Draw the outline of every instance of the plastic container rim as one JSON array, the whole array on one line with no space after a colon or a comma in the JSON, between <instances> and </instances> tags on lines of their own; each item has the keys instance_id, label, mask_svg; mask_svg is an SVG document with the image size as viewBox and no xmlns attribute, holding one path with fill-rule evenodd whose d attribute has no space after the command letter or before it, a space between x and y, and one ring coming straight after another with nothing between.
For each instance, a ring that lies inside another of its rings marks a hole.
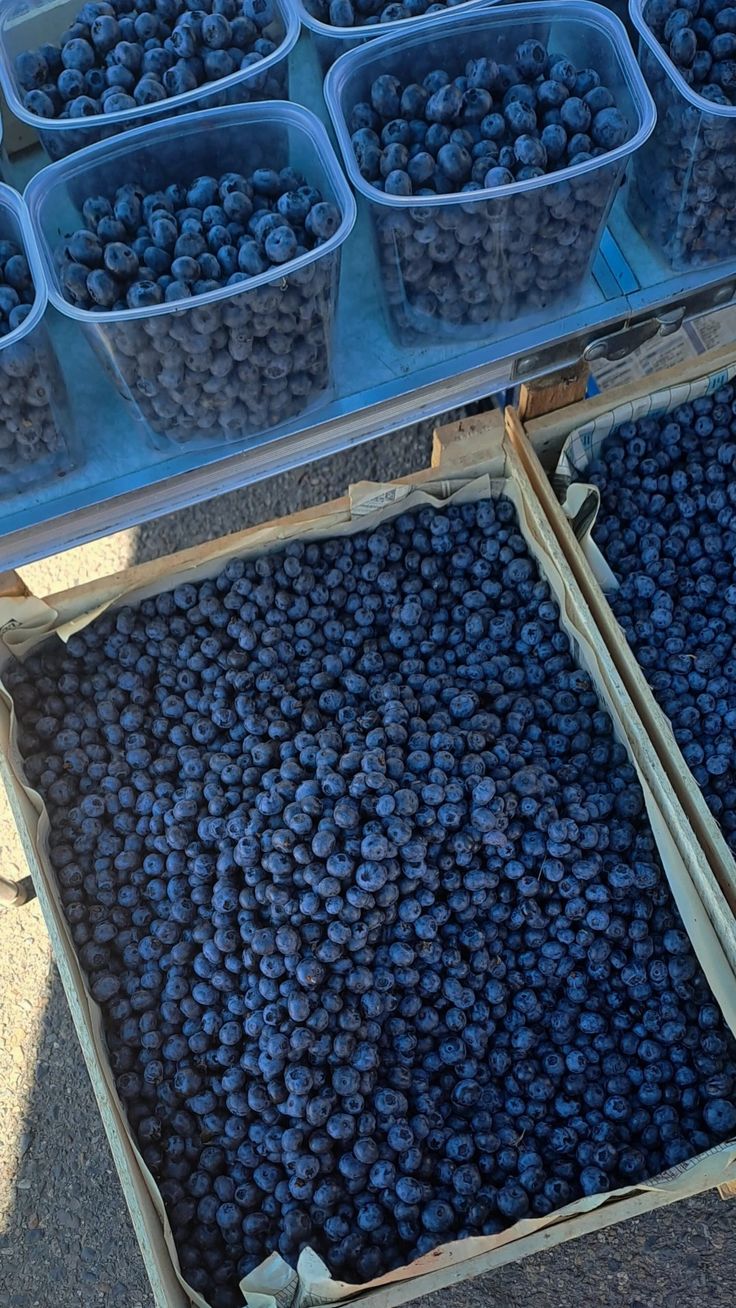
<instances>
[{"instance_id":1,"label":"plastic container rim","mask_svg":"<svg viewBox=\"0 0 736 1308\"><path fill-rule=\"evenodd\" d=\"M23 104L16 91L14 71L5 45L5 34L8 24L6 11L0 6L0 83L10 109L15 116L41 133L52 131L63 132L94 130L103 125L125 123L152 118L158 120L182 105L192 104L204 96L229 90L236 86L245 85L288 55L296 43L300 30L299 16L289 0L272 0L285 24L284 38L276 50L245 70L240 69L226 77L205 83L194 89L149 105L120 110L110 114L98 113L88 117L71 119L45 118L29 111Z\"/></svg>"},{"instance_id":2,"label":"plastic container rim","mask_svg":"<svg viewBox=\"0 0 736 1308\"><path fill-rule=\"evenodd\" d=\"M41 322L48 302L48 293L45 274L41 258L29 220L27 208L21 195L11 187L0 182L0 212L4 209L9 210L15 217L20 228L23 251L30 267L35 292L31 311L18 327L0 339L0 352L7 347L19 342Z\"/></svg>"},{"instance_id":3,"label":"plastic container rim","mask_svg":"<svg viewBox=\"0 0 736 1308\"><path fill-rule=\"evenodd\" d=\"M703 114L727 118L736 117L736 105L722 105L708 100L690 87L667 54L649 26L643 14L642 0L629 0L629 10L631 19L643 39L681 95Z\"/></svg>"},{"instance_id":4,"label":"plastic container rim","mask_svg":"<svg viewBox=\"0 0 736 1308\"><path fill-rule=\"evenodd\" d=\"M444 19L445 14L418 15L388 23L354 25L353 27L339 27L326 23L309 13L304 0L293 0L301 23L311 31L327 39L333 38L340 41L368 39L371 43L389 33L392 35L415 29L419 22ZM464 15L477 9L488 8L503 2L501 0L460 0L459 3L448 6L447 13L452 14L460 10Z\"/></svg>"},{"instance_id":5,"label":"plastic container rim","mask_svg":"<svg viewBox=\"0 0 736 1308\"><path fill-rule=\"evenodd\" d=\"M483 9L454 11L446 16L434 16L415 20L414 35L420 38L430 31L437 37L462 23L512 24L517 20L552 21L556 18L575 18L583 25L596 27L608 37L628 84L639 119L638 128L629 140L602 156L539 177L471 192L451 192L435 195L389 196L373 187L360 173L340 103L340 95L355 68L368 58L394 48L393 33L341 55L325 75L324 94L349 178L357 190L373 203L399 209L433 207L455 203L467 204L503 198L540 189L587 174L627 157L642 145L653 132L656 121L656 108L634 55L625 29L618 17L590 0L548 0L547 4L532 3L488 5Z\"/></svg>"},{"instance_id":6,"label":"plastic container rim","mask_svg":"<svg viewBox=\"0 0 736 1308\"><path fill-rule=\"evenodd\" d=\"M336 202L341 211L341 223L337 230L327 241L286 264L277 265L255 277L183 300L173 301L137 309L95 311L82 309L66 300L57 288L57 274L45 240L39 242L43 277L51 304L66 316L87 324L130 321L180 312L241 294L285 277L332 252L344 242L354 226L357 214L355 201L344 177L324 127L312 112L301 106L280 101L263 101L224 107L180 116L176 120L162 119L87 147L43 168L28 183L24 195L32 221L40 228L38 217L41 201L39 193L45 191L49 182L55 182L67 175L83 172L87 166L112 157L115 153L125 155L131 146L153 145L155 134L168 132L174 123L184 126L195 123L206 131L211 119L261 120L279 125L292 124L305 132L316 148L336 193Z\"/></svg>"}]
</instances>

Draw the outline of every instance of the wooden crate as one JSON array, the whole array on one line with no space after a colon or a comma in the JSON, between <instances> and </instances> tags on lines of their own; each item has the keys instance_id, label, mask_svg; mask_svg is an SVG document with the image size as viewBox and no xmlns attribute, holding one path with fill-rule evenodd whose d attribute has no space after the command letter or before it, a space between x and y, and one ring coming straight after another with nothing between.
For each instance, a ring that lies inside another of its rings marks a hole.
<instances>
[{"instance_id":1,"label":"wooden crate","mask_svg":"<svg viewBox=\"0 0 736 1308\"><path fill-rule=\"evenodd\" d=\"M519 506L523 530L544 574L560 599L562 619L582 665L589 669L638 770L672 889L699 956L729 1024L736 1030L736 970L703 905L720 902L720 924L726 921L728 909L661 766L528 477L522 457L502 440L502 421L498 414L462 422L436 433L431 467L384 487L357 486L344 498L43 599L31 596L11 573L0 584L0 649L22 651L42 635L69 634L104 609L216 573L227 558L278 549L288 539L333 536L337 530L359 530L414 504L421 491L442 503L458 491L474 497L491 493L490 480L477 487L476 477L501 478ZM262 1308L289 1308L304 1291L311 1306L346 1301L388 1308L584 1234L717 1185L729 1188L736 1179L736 1140L645 1184L576 1202L548 1218L522 1221L500 1236L457 1242L361 1289L323 1280L324 1271L312 1255L302 1254L297 1275L272 1258L264 1272L252 1273L243 1287L246 1299ZM46 816L38 797L23 784L10 699L0 685L0 763L79 1038L152 1285L157 1308L203 1307L204 1300L187 1292L180 1279L161 1202L130 1137L104 1052L99 1015L78 965L45 852Z\"/></svg>"},{"instance_id":2,"label":"wooden crate","mask_svg":"<svg viewBox=\"0 0 736 1308\"><path fill-rule=\"evenodd\" d=\"M568 434L615 409L625 408L624 421L637 401L657 395L656 412L661 412L668 391L709 377L713 389L724 380L726 370L736 364L736 351L729 345L675 366L523 423L515 409L507 409L505 419L507 438L523 463L534 488L638 712L697 843L715 874L722 895L710 899L707 878L702 881L703 897L733 966L736 962L736 936L732 914L736 911L736 862L678 746L669 721L657 703L604 594L571 528L547 475L553 473ZM729 908L723 917L723 900Z\"/></svg>"}]
</instances>

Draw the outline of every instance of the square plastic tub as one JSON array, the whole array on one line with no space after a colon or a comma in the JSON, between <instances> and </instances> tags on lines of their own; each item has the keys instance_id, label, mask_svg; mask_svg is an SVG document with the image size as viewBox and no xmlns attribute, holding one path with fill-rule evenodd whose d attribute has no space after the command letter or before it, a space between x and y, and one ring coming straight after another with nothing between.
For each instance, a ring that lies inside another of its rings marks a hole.
<instances>
[{"instance_id":1,"label":"square plastic tub","mask_svg":"<svg viewBox=\"0 0 736 1308\"><path fill-rule=\"evenodd\" d=\"M627 209L638 230L675 269L682 270L732 258L736 244L736 107L714 104L689 87L652 32L646 18L648 4L638 0L631 0L630 15L639 33L639 62L657 109L657 125L648 142L635 159L628 186Z\"/></svg>"},{"instance_id":2,"label":"square plastic tub","mask_svg":"<svg viewBox=\"0 0 736 1308\"><path fill-rule=\"evenodd\" d=\"M398 20L390 23L364 24L347 27L334 26L321 20L317 15L319 0L292 0L302 24L308 30L319 59L322 71L326 72L340 55L388 34L395 40L401 41L406 34L414 30L419 21L424 21L425 15ZM461 8L463 12L481 7L486 8L501 0L455 0L455 4L447 0L448 12ZM426 18L440 17L445 15L430 15Z\"/></svg>"},{"instance_id":3,"label":"square plastic tub","mask_svg":"<svg viewBox=\"0 0 736 1308\"><path fill-rule=\"evenodd\" d=\"M339 58L325 78L325 95L350 180L372 213L387 306L399 334L410 330L440 338L492 336L494 327L576 300L590 269L628 160L653 131L655 111L621 22L611 13L585 0L547 0L545 4L525 3L423 20L398 43L391 34ZM433 68L445 69L451 76L463 75L467 60L486 56L500 63L510 61L519 42L536 37L554 53L570 58L579 68L593 67L632 126L630 140L600 158L545 176L473 193L396 197L378 191L360 175L347 124L354 104L370 99L370 85L379 74L393 74L404 83L421 81Z\"/></svg>"},{"instance_id":4,"label":"square plastic tub","mask_svg":"<svg viewBox=\"0 0 736 1308\"><path fill-rule=\"evenodd\" d=\"M237 439L287 423L330 392L332 344L342 245L355 222L356 206L322 124L308 111L282 102L232 106L148 125L95 146L41 170L29 183L25 195L39 241L50 301L62 313L79 323L134 413L155 435L179 443L196 439L208 444ZM181 301L139 310L93 312L72 306L63 296L54 252L66 235L83 226L81 210L87 196L110 195L122 184L138 180L149 192L209 174L291 165L343 214L339 229L322 245L255 278Z\"/></svg>"},{"instance_id":5,"label":"square plastic tub","mask_svg":"<svg viewBox=\"0 0 736 1308\"><path fill-rule=\"evenodd\" d=\"M12 241L27 258L34 285L34 300L29 314L20 326L0 339L0 495L7 496L68 471L73 463L69 415L64 382L44 320L48 300L44 275L25 204L17 192L0 182L0 240Z\"/></svg>"},{"instance_id":6,"label":"square plastic tub","mask_svg":"<svg viewBox=\"0 0 736 1308\"><path fill-rule=\"evenodd\" d=\"M299 36L299 21L288 0L271 0L275 15L272 25L263 29L277 45L277 49L254 66L188 92L139 109L75 119L47 119L31 112L23 105L23 93L16 80L14 62L18 54L46 42L55 42L73 21L81 6L81 0L67 0L49 7L48 0L10 0L0 7L0 83L10 110L18 119L34 128L50 159L59 160L80 149L135 127L177 115L237 103L288 98L288 56Z\"/></svg>"}]
</instances>

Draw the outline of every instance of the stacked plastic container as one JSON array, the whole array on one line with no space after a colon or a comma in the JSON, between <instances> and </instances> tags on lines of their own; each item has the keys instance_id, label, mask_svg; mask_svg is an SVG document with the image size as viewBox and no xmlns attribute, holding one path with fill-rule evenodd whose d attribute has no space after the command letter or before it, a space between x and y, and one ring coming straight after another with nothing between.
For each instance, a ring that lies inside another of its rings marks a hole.
<instances>
[{"instance_id":1,"label":"stacked plastic container","mask_svg":"<svg viewBox=\"0 0 736 1308\"><path fill-rule=\"evenodd\" d=\"M386 302L400 339L410 330L439 338L478 337L553 308L558 313L576 302L590 271L613 201L630 157L654 129L654 109L624 30L616 16L585 0L551 0L545 4L520 4L431 19L396 41L391 33L342 57L327 74L324 90L350 180L373 216ZM396 196L380 192L362 177L351 142L348 121L354 105L370 100L370 86L380 74L394 75L404 84L418 82L438 67L454 76L463 74L468 60L484 56L498 63L512 63L516 46L533 37L558 56L569 58L578 68L595 68L631 127L628 141L604 155L554 173L489 189L448 195Z\"/></svg>"},{"instance_id":2,"label":"stacked plastic container","mask_svg":"<svg viewBox=\"0 0 736 1308\"><path fill-rule=\"evenodd\" d=\"M15 56L44 42L54 42L74 22L81 0L71 0L49 7L48 0L11 0L0 8L0 83L10 109L15 116L35 129L49 157L56 161L82 148L130 129L177 115L231 104L288 98L288 56L299 36L299 22L289 0L269 0L275 16L264 32L277 46L275 51L250 67L195 89L137 109L80 118L44 118L26 109L15 71Z\"/></svg>"},{"instance_id":3,"label":"stacked plastic container","mask_svg":"<svg viewBox=\"0 0 736 1308\"><path fill-rule=\"evenodd\" d=\"M0 184L0 247L9 242L4 252L11 249L25 256L33 279L34 295L30 311L21 324L0 338L0 495L10 495L68 470L72 463L69 419L64 385L53 346L43 320L47 304L45 281L26 208L20 196L8 186Z\"/></svg>"},{"instance_id":4,"label":"stacked plastic container","mask_svg":"<svg viewBox=\"0 0 736 1308\"><path fill-rule=\"evenodd\" d=\"M44 169L30 183L25 194L39 238L50 298L55 307L81 326L134 412L157 436L179 442L196 440L209 444L238 438L285 424L328 396L332 382L333 335L342 245L355 221L355 205L322 125L309 111L282 102L234 106L154 124L99 144ZM140 309L96 312L74 307L63 296L55 253L65 237L84 225L81 216L84 199L99 195L110 197L122 184L137 181L152 192L175 182L191 183L197 176L287 167L292 167L341 211L339 229L320 246L250 279L181 301Z\"/></svg>"},{"instance_id":5,"label":"stacked plastic container","mask_svg":"<svg viewBox=\"0 0 736 1308\"><path fill-rule=\"evenodd\" d=\"M713 103L691 88L666 54L646 20L651 0L631 0L631 17L639 33L639 62L657 108L657 125L652 137L635 158L626 205L632 218L643 235L674 268L683 270L733 257L736 246L736 106Z\"/></svg>"}]
</instances>

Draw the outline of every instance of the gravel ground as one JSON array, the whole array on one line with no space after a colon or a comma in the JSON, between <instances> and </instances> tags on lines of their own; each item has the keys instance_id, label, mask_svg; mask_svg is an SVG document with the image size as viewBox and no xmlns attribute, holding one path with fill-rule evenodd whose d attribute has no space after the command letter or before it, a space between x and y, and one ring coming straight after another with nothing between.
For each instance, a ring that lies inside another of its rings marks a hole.
<instances>
[{"instance_id":1,"label":"gravel ground","mask_svg":"<svg viewBox=\"0 0 736 1308\"><path fill-rule=\"evenodd\" d=\"M0 1308L154 1308L151 1295L36 902L24 908L0 914ZM432 1308L526 1308L531 1301L548 1308L669 1308L670 1303L732 1308L730 1279L736 1251L733 1210L713 1192L635 1220L487 1275L432 1299ZM401 433L290 474L23 569L28 584L41 595L336 496L351 480L388 478L427 465L431 432L427 426ZM23 858L4 796L0 791L0 866L6 876L23 875Z\"/></svg>"}]
</instances>

